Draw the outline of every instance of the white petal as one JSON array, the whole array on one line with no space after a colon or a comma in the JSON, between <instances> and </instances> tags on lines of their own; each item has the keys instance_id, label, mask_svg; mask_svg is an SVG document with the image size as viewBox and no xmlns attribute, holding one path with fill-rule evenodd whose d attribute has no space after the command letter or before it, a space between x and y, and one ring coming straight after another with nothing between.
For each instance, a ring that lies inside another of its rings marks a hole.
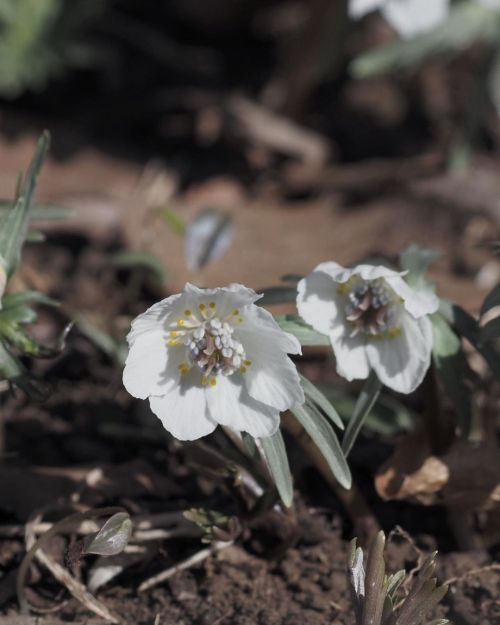
<instances>
[{"instance_id":1,"label":"white petal","mask_svg":"<svg viewBox=\"0 0 500 625\"><path fill-rule=\"evenodd\" d=\"M152 411L161 421L164 427L176 438L180 440L195 440L212 432L217 424L210 418L206 398L205 388L190 381L188 383L176 385L169 393L163 396L156 396L150 397L150 406Z\"/></svg>"},{"instance_id":2,"label":"white petal","mask_svg":"<svg viewBox=\"0 0 500 625\"><path fill-rule=\"evenodd\" d=\"M317 266L313 272L322 272L328 274L335 282L342 283L347 282L351 277L356 276L368 281L380 278L390 278L404 275L408 272L398 272L382 265L361 264L351 268L345 268L334 262L325 262Z\"/></svg>"},{"instance_id":3,"label":"white petal","mask_svg":"<svg viewBox=\"0 0 500 625\"><path fill-rule=\"evenodd\" d=\"M241 382L237 380L236 375L228 376L217 376L217 386L208 388L206 394L208 402L210 416L212 420L238 431L245 431L257 438L267 437L275 433L279 425L279 411L252 398L243 386Z\"/></svg>"},{"instance_id":4,"label":"white petal","mask_svg":"<svg viewBox=\"0 0 500 625\"><path fill-rule=\"evenodd\" d=\"M135 319L132 323L132 328L127 337L130 346L123 373L123 382L126 389L132 396L143 399L153 394L164 394L173 380L178 378L177 366L180 361L177 353L167 346L168 337L165 322L180 297L176 295L168 298L156 304Z\"/></svg>"},{"instance_id":5,"label":"white petal","mask_svg":"<svg viewBox=\"0 0 500 625\"><path fill-rule=\"evenodd\" d=\"M436 312L439 307L439 299L431 290L418 290L412 289L400 276L396 275L386 279L387 283L394 291L398 295L404 300L404 307L413 317L418 318Z\"/></svg>"},{"instance_id":6,"label":"white petal","mask_svg":"<svg viewBox=\"0 0 500 625\"><path fill-rule=\"evenodd\" d=\"M402 38L410 38L420 33L431 30L442 22L447 18L449 10L449 0L386 0L381 9L384 16L391 25Z\"/></svg>"},{"instance_id":7,"label":"white petal","mask_svg":"<svg viewBox=\"0 0 500 625\"><path fill-rule=\"evenodd\" d=\"M252 304L263 296L258 294L252 289L246 287L240 284L233 283L225 287L210 289L201 289L187 282L184 289L184 294L189 298L189 302L194 300L197 303L204 303L208 300L213 300L217 306L217 316L222 317L230 314L233 310L242 308Z\"/></svg>"},{"instance_id":8,"label":"white petal","mask_svg":"<svg viewBox=\"0 0 500 625\"><path fill-rule=\"evenodd\" d=\"M312 274L301 280L298 284L297 307L300 316L317 331L330 336L333 341L344 333L344 310L347 300L337 293L337 284L330 273L321 268L331 264L325 263L314 270ZM332 269L336 276L335 267L326 267Z\"/></svg>"},{"instance_id":9,"label":"white petal","mask_svg":"<svg viewBox=\"0 0 500 625\"><path fill-rule=\"evenodd\" d=\"M300 342L292 335L282 330L275 320L272 314L263 308L256 306L252 306L242 311L243 323L235 325L235 337L244 344L245 349L249 349L253 342L257 340L266 342L271 350L284 353L298 354L302 354Z\"/></svg>"},{"instance_id":10,"label":"white petal","mask_svg":"<svg viewBox=\"0 0 500 625\"><path fill-rule=\"evenodd\" d=\"M135 397L144 399L153 394L160 394L166 391L167 348L165 331L161 329L156 329L140 336L136 339L130 348L126 361L123 373L123 383L128 392Z\"/></svg>"},{"instance_id":11,"label":"white petal","mask_svg":"<svg viewBox=\"0 0 500 625\"><path fill-rule=\"evenodd\" d=\"M365 341L363 337L359 335L355 337L342 337L331 344L332 345L336 360L336 368L338 373L349 381L356 379L364 379L368 377L370 369L365 348Z\"/></svg>"},{"instance_id":12,"label":"white petal","mask_svg":"<svg viewBox=\"0 0 500 625\"><path fill-rule=\"evenodd\" d=\"M137 337L160 328L164 328L166 320L174 310L176 302L181 298L181 294L176 294L165 299L155 304L148 309L133 320L129 334L127 336L127 340L130 346L137 338Z\"/></svg>"},{"instance_id":13,"label":"white petal","mask_svg":"<svg viewBox=\"0 0 500 625\"><path fill-rule=\"evenodd\" d=\"M349 0L349 16L353 19L358 19L362 17L366 14L374 11L379 8L383 1L384 0Z\"/></svg>"},{"instance_id":14,"label":"white petal","mask_svg":"<svg viewBox=\"0 0 500 625\"><path fill-rule=\"evenodd\" d=\"M263 349L259 349L260 345L254 342L247 350L247 355L252 362L243 375L243 383L246 387L250 396L256 400L273 407L280 411L284 411L296 405L304 404L304 395L299 376L295 364L287 357L275 352L273 353Z\"/></svg>"},{"instance_id":15,"label":"white petal","mask_svg":"<svg viewBox=\"0 0 500 625\"><path fill-rule=\"evenodd\" d=\"M430 360L432 345L432 330L430 320L426 317L415 319L407 315L402 319L402 327L403 333L398 337L382 340L368 342L366 348L370 364L383 384L399 393L411 393L420 385L430 364Z\"/></svg>"}]
</instances>

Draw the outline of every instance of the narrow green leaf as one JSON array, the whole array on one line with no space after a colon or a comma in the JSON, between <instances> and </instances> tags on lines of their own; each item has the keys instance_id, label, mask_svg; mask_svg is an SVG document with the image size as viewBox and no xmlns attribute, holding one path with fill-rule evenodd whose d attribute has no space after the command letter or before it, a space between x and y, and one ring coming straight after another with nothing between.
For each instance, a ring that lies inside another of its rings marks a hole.
<instances>
[{"instance_id":1,"label":"narrow green leaf","mask_svg":"<svg viewBox=\"0 0 500 625\"><path fill-rule=\"evenodd\" d=\"M344 428L344 424L336 410L332 404L318 388L304 376L300 375L302 385L305 395L325 413L336 426L343 430Z\"/></svg>"},{"instance_id":2,"label":"narrow green leaf","mask_svg":"<svg viewBox=\"0 0 500 625\"><path fill-rule=\"evenodd\" d=\"M451 56L460 53L472 43L476 41L491 42L494 46L498 39L500 26L498 12L489 9L474 2L459 2L450 10L448 19L436 28L407 40L401 41L371 50L357 57L351 65L350 70L356 78L363 78L420 66L426 59L444 55Z\"/></svg>"},{"instance_id":3,"label":"narrow green leaf","mask_svg":"<svg viewBox=\"0 0 500 625\"><path fill-rule=\"evenodd\" d=\"M444 386L452 401L463 432L466 436L470 431L472 420L472 407L470 394L464 382L470 373L466 357L463 351L460 339L453 331L446 320L436 312L431 318L433 329L433 360L438 374Z\"/></svg>"},{"instance_id":4,"label":"narrow green leaf","mask_svg":"<svg viewBox=\"0 0 500 625\"><path fill-rule=\"evenodd\" d=\"M169 208L165 208L160 212L161 216L165 221L173 230L175 232L180 235L185 235L187 229L187 225L184 219L180 215Z\"/></svg>"},{"instance_id":5,"label":"narrow green leaf","mask_svg":"<svg viewBox=\"0 0 500 625\"><path fill-rule=\"evenodd\" d=\"M481 342L490 342L500 338L500 317L496 317L484 325L485 326L480 327L479 338Z\"/></svg>"},{"instance_id":6,"label":"narrow green leaf","mask_svg":"<svg viewBox=\"0 0 500 625\"><path fill-rule=\"evenodd\" d=\"M496 306L500 306L500 282L489 292L484 301L481 307L480 313L481 317L483 315L492 308Z\"/></svg>"},{"instance_id":7,"label":"narrow green leaf","mask_svg":"<svg viewBox=\"0 0 500 625\"><path fill-rule=\"evenodd\" d=\"M349 467L337 437L333 429L323 416L318 412L308 409L307 405L291 408L292 412L304 428L318 448L328 464L334 476L343 487L347 489L351 487L352 479Z\"/></svg>"},{"instance_id":8,"label":"narrow green leaf","mask_svg":"<svg viewBox=\"0 0 500 625\"><path fill-rule=\"evenodd\" d=\"M23 370L21 365L13 355L8 350L2 340L0 340L0 379L14 380L23 374Z\"/></svg>"},{"instance_id":9,"label":"narrow green leaf","mask_svg":"<svg viewBox=\"0 0 500 625\"><path fill-rule=\"evenodd\" d=\"M59 302L39 292L30 290L22 292L7 294L2 301L3 309L29 304L40 304L50 306L59 306Z\"/></svg>"},{"instance_id":10,"label":"narrow green leaf","mask_svg":"<svg viewBox=\"0 0 500 625\"><path fill-rule=\"evenodd\" d=\"M3 326L15 324L30 324L35 322L37 318L36 312L28 306L22 305L14 307L6 307L0 310L0 334Z\"/></svg>"},{"instance_id":11,"label":"narrow green leaf","mask_svg":"<svg viewBox=\"0 0 500 625\"><path fill-rule=\"evenodd\" d=\"M44 132L38 142L36 151L20 190L21 194L17 198L12 209L0 212L0 256L10 277L20 263L21 250L26 236L32 199L35 187L36 180L49 146L49 132Z\"/></svg>"},{"instance_id":12,"label":"narrow green leaf","mask_svg":"<svg viewBox=\"0 0 500 625\"><path fill-rule=\"evenodd\" d=\"M39 231L35 230L31 230L26 233L25 241L31 243L40 243L45 241L47 236L43 233Z\"/></svg>"},{"instance_id":13,"label":"narrow green leaf","mask_svg":"<svg viewBox=\"0 0 500 625\"><path fill-rule=\"evenodd\" d=\"M293 482L290 470L287 454L282 435L279 429L272 436L259 439L272 476L280 496L285 506L290 507L293 500Z\"/></svg>"},{"instance_id":14,"label":"narrow green leaf","mask_svg":"<svg viewBox=\"0 0 500 625\"><path fill-rule=\"evenodd\" d=\"M328 337L317 332L313 328L307 324L297 315L276 315L275 319L279 326L285 331L295 336L303 346L330 346L330 341Z\"/></svg>"},{"instance_id":15,"label":"narrow green leaf","mask_svg":"<svg viewBox=\"0 0 500 625\"><path fill-rule=\"evenodd\" d=\"M133 269L136 268L143 268L151 271L157 281L161 283L165 281L167 276L164 267L158 259L150 253L141 251L124 251L113 254L110 258L112 264L119 268Z\"/></svg>"},{"instance_id":16,"label":"narrow green leaf","mask_svg":"<svg viewBox=\"0 0 500 625\"><path fill-rule=\"evenodd\" d=\"M364 427L368 430L375 432L383 436L393 436L398 434L403 431L411 431L414 425L416 418L415 414L397 398L386 394L380 394L377 402L370 411L364 423ZM357 397L354 396L349 389L337 387L332 384L320 384L319 388L334 406L344 422L351 420L353 415Z\"/></svg>"},{"instance_id":17,"label":"narrow green leaf","mask_svg":"<svg viewBox=\"0 0 500 625\"><path fill-rule=\"evenodd\" d=\"M347 426L342 443L342 448L346 458L351 450L365 421L377 399L381 391L382 385L375 373L372 371L366 381L355 405L354 412Z\"/></svg>"},{"instance_id":18,"label":"narrow green leaf","mask_svg":"<svg viewBox=\"0 0 500 625\"><path fill-rule=\"evenodd\" d=\"M386 594L384 587L385 571L384 551L385 545L385 538L384 534L381 530L373 540L368 554L365 579L365 596L362 625L380 625Z\"/></svg>"}]
</instances>

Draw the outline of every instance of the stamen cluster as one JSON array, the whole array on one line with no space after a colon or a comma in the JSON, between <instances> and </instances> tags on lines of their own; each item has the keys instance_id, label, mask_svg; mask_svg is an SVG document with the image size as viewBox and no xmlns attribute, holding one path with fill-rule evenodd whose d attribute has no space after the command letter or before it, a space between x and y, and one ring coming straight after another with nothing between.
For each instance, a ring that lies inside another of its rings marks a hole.
<instances>
[{"instance_id":1,"label":"stamen cluster","mask_svg":"<svg viewBox=\"0 0 500 625\"><path fill-rule=\"evenodd\" d=\"M168 342L169 346L175 346L181 343L186 346L186 361L179 365L180 372L185 375L195 366L203 372L202 384L216 386L216 376L220 375L229 376L238 371L245 373L247 368L251 363L246 357L246 353L242 343L234 337L234 328L233 323L242 323L243 320L237 308L232 313L221 320L216 314L216 305L213 301L207 305L199 304L199 312L197 316L189 309L184 311L185 318L177 318L175 329L170 332L171 340Z\"/></svg>"},{"instance_id":2,"label":"stamen cluster","mask_svg":"<svg viewBox=\"0 0 500 625\"><path fill-rule=\"evenodd\" d=\"M395 316L393 306L396 297L382 280L376 280L369 282L363 281L357 283L348 293L349 302L345 308L346 319L352 324L352 330L350 336L353 337L360 333L375 337L387 332L391 334L397 333L398 329L395 323Z\"/></svg>"}]
</instances>

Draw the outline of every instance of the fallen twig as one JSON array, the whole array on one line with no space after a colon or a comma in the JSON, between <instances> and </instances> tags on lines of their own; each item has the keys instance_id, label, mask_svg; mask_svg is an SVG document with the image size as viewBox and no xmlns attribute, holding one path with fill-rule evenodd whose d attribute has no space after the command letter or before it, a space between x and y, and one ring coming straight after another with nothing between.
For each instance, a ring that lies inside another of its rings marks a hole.
<instances>
[{"instance_id":1,"label":"fallen twig","mask_svg":"<svg viewBox=\"0 0 500 625\"><path fill-rule=\"evenodd\" d=\"M210 555L227 548L233 545L234 541L230 541L224 542L220 541L213 544L213 545L194 554L185 560L169 568L144 581L138 588L138 592L143 592L165 581L173 576L180 571L188 569L206 560Z\"/></svg>"},{"instance_id":2,"label":"fallen twig","mask_svg":"<svg viewBox=\"0 0 500 625\"><path fill-rule=\"evenodd\" d=\"M28 602L25 595L25 589L26 577L33 558L37 558L70 593L91 611L108 621L114 623L119 623L118 619L100 602L89 593L83 584L74 578L61 566L50 558L41 548L48 539L58 533L59 529L86 520L91 517L112 515L123 510L121 508L111 507L75 513L56 523L36 540L32 527L41 521L41 515L37 514L35 518L27 524L25 538L28 551L19 568L16 585L18 600L21 610L24 614L28 614L31 610L36 610Z\"/></svg>"}]
</instances>

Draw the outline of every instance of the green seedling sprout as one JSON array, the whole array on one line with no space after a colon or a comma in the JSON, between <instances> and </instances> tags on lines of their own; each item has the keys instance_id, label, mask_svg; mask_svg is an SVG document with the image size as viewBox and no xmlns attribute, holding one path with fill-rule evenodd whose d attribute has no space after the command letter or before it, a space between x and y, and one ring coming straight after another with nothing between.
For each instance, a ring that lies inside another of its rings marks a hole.
<instances>
[{"instance_id":1,"label":"green seedling sprout","mask_svg":"<svg viewBox=\"0 0 500 625\"><path fill-rule=\"evenodd\" d=\"M387 574L384 556L386 540L382 531L375 536L367 553L366 560L362 549L358 547L356 538L351 542L348 557L348 573L356 620L356 625L445 625L450 622L445 619L427 620L427 615L440 603L449 588L445 585L439 585L434 577L436 552L432 553L423 564L417 576L412 581L403 569L393 574ZM400 588L409 586L409 591L402 599L398 600Z\"/></svg>"}]
</instances>

